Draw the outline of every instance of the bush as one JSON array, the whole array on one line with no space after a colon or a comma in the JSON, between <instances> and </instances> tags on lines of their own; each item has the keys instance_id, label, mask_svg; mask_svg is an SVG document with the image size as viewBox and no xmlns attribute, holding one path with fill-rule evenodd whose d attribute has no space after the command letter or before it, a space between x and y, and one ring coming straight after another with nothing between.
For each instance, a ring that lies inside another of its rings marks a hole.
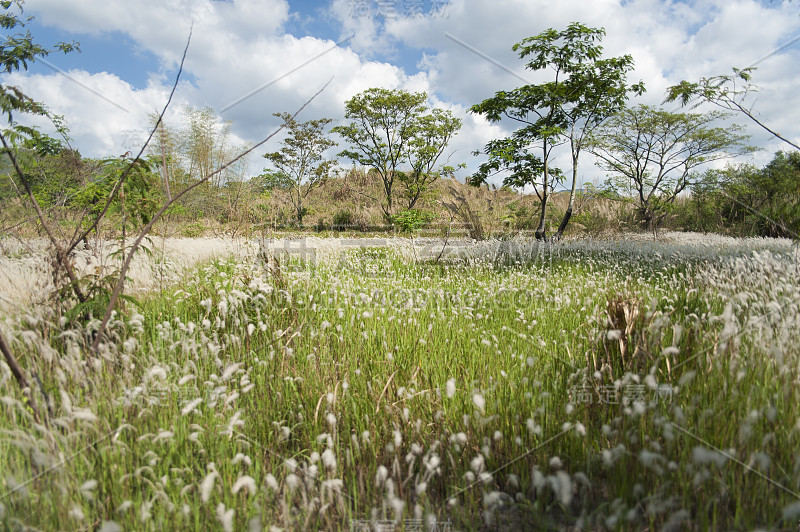
<instances>
[{"instance_id":1,"label":"bush","mask_svg":"<svg viewBox=\"0 0 800 532\"><path fill-rule=\"evenodd\" d=\"M391 217L391 221L400 228L401 231L406 232L410 232L418 229L422 226L432 221L434 216L429 212L417 209L411 209L399 212Z\"/></svg>"},{"instance_id":2,"label":"bush","mask_svg":"<svg viewBox=\"0 0 800 532\"><path fill-rule=\"evenodd\" d=\"M206 229L204 224L200 221L196 221L184 227L181 231L181 235L188 238L195 238L199 237L203 235Z\"/></svg>"},{"instance_id":3,"label":"bush","mask_svg":"<svg viewBox=\"0 0 800 532\"><path fill-rule=\"evenodd\" d=\"M352 213L348 210L340 210L334 214L333 219L333 229L341 229L351 227L354 223L354 217Z\"/></svg>"}]
</instances>

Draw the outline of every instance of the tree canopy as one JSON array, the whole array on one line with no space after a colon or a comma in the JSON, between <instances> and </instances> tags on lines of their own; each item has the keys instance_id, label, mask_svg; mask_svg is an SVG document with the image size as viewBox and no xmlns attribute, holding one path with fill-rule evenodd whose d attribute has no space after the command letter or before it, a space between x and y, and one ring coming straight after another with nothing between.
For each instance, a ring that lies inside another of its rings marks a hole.
<instances>
[{"instance_id":1,"label":"tree canopy","mask_svg":"<svg viewBox=\"0 0 800 532\"><path fill-rule=\"evenodd\" d=\"M275 176L280 176L277 183L290 191L290 198L295 210L298 221L301 225L306 210L302 202L313 189L321 184L328 176L330 171L336 163L332 160L325 159L323 155L326 150L337 145L333 140L326 138L324 129L333 121L327 118L298 122L288 113L276 113L275 115L284 121L288 134L279 151L263 155L280 171Z\"/></svg>"},{"instance_id":2,"label":"tree canopy","mask_svg":"<svg viewBox=\"0 0 800 532\"><path fill-rule=\"evenodd\" d=\"M572 178L569 205L556 235L560 237L570 219L577 180L578 161L590 131L624 106L630 94L644 93L643 83L628 85L626 81L627 73L634 68L631 55L613 58L603 58L600 42L605 34L604 28L593 28L574 22L563 30L549 29L535 36L527 38L513 46L521 59L530 58L525 67L534 72L549 69L552 73L552 80L538 84L529 84L510 91L500 91L493 97L471 107L471 112L483 115L492 123L507 118L521 125L509 138L490 141L483 150L490 157L469 180L474 185L485 182L490 175L502 171L509 172L503 185L520 188L531 184L540 200L539 224L536 232L537 238L545 238L545 218L549 193L554 184L563 180L564 173L550 165L552 149L569 140L572 159Z\"/></svg>"},{"instance_id":3,"label":"tree canopy","mask_svg":"<svg viewBox=\"0 0 800 532\"><path fill-rule=\"evenodd\" d=\"M601 168L611 173L611 184L619 190L631 190L636 203L640 219L647 228L656 228L666 213L667 207L675 201L676 197L690 185L693 171L701 165L754 151L744 143L749 137L741 133L743 128L735 124L717 128L711 124L729 115L721 112L713 112L704 114L674 113L650 106L641 105L624 110L596 129L591 140L591 148Z\"/></svg>"},{"instance_id":4,"label":"tree canopy","mask_svg":"<svg viewBox=\"0 0 800 532\"><path fill-rule=\"evenodd\" d=\"M425 104L428 94L378 88L371 88L355 96L346 102L346 118L352 122L331 129L349 142L350 148L342 151L339 155L378 172L382 181L384 194L381 206L386 218L390 220L394 210L394 186L398 180L404 185L408 208L412 208L422 194L438 175L434 170L437 162L451 139L461 126L461 121L453 117L450 111L438 109L430 110ZM405 166L410 166L410 171L402 171Z\"/></svg>"}]
</instances>

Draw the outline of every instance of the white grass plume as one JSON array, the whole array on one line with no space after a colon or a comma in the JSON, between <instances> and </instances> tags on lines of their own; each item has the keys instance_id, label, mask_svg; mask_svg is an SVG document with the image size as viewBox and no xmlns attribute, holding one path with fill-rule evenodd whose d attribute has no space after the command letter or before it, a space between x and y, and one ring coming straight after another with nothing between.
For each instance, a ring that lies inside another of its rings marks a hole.
<instances>
[{"instance_id":1,"label":"white grass plume","mask_svg":"<svg viewBox=\"0 0 800 532\"><path fill-rule=\"evenodd\" d=\"M210 471L203 480L200 487L201 489L201 499L204 503L208 502L216 480L219 475L218 474L212 463L211 466L212 466Z\"/></svg>"}]
</instances>

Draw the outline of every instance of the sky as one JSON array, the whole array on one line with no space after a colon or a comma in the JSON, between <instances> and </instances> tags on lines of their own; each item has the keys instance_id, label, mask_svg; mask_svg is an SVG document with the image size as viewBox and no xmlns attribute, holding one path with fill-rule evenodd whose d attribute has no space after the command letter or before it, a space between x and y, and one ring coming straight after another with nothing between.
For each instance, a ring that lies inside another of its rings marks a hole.
<instances>
[{"instance_id":1,"label":"sky","mask_svg":"<svg viewBox=\"0 0 800 532\"><path fill-rule=\"evenodd\" d=\"M185 107L212 107L223 121L232 121L231 132L235 144L255 144L274 132L281 122L272 113L295 112L327 83L331 82L298 116L299 121L326 117L344 123L344 101L371 87L427 92L429 106L447 109L463 120L463 127L445 152L451 163L467 163L457 175L462 181L483 159L472 154L491 140L509 135L515 127L510 123L490 124L467 109L499 91L548 80L548 72L529 72L511 48L515 43L550 28L561 29L575 21L607 30L602 43L605 57L631 54L636 64L628 82L644 82L648 92L630 102L661 106L667 87L679 82L730 73L732 67L758 66L752 81L760 88L748 101L759 119L797 144L800 134L800 1L780 0L556 0L301 0L26 0L24 15L35 17L28 27L37 42L48 46L60 41L79 41L81 53L53 54L33 64L27 71L0 75L0 82L16 86L66 119L74 147L87 157L117 156L137 149L148 133L149 116L164 108L191 30L191 39L182 75L165 121L176 128L185 121ZM737 161L764 165L776 150L789 148L742 116L733 118L753 135L751 143L763 150ZM581 164L580 178L583 183L601 182L605 175L588 157ZM279 135L249 160L248 173L257 175L267 162L259 155L278 149ZM555 164L566 171L570 168L568 146L556 154ZM668 111L680 110L675 104L664 104Z\"/></svg>"}]
</instances>

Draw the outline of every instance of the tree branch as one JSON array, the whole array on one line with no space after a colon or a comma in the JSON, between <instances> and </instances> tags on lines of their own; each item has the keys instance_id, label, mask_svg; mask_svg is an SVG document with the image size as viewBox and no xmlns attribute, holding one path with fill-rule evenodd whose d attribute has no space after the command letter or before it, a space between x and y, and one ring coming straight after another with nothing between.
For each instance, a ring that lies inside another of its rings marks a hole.
<instances>
[{"instance_id":1,"label":"tree branch","mask_svg":"<svg viewBox=\"0 0 800 532\"><path fill-rule=\"evenodd\" d=\"M126 275L132 260L141 242L149 232L153 226L170 207L179 199L195 188L217 175L270 140L286 126L282 124L280 127L264 139L241 153L200 180L186 188L165 203L142 230L132 245L130 250L125 257L119 276L106 309L105 314L92 344L92 349L96 353L114 308L122 292L124 286ZM294 114L293 119L330 84L333 77L324 86L300 107Z\"/></svg>"}]
</instances>

